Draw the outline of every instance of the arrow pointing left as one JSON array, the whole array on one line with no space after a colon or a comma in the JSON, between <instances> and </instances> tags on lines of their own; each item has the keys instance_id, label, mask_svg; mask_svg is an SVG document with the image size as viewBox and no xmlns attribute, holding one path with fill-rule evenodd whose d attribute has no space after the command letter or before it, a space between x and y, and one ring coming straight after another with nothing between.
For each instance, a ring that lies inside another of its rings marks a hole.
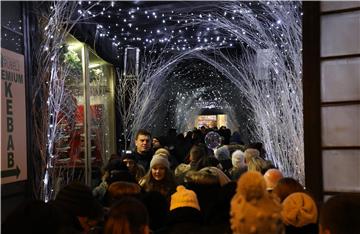
<instances>
[{"instance_id":1,"label":"arrow pointing left","mask_svg":"<svg viewBox=\"0 0 360 234\"><path fill-rule=\"evenodd\" d=\"M20 170L18 166L15 167L17 168L3 171L1 171L1 178L9 177L13 176L17 176L15 177L18 178L20 173Z\"/></svg>"}]
</instances>

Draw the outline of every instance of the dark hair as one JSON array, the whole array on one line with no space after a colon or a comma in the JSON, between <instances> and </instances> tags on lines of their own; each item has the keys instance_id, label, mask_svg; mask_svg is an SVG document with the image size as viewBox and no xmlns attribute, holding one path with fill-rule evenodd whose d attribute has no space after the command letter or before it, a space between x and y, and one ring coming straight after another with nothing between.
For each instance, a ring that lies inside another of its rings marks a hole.
<instances>
[{"instance_id":1,"label":"dark hair","mask_svg":"<svg viewBox=\"0 0 360 234\"><path fill-rule=\"evenodd\" d=\"M72 215L77 216L87 217L93 219L103 218L103 208L101 205L92 194L92 191L90 187L78 181L74 181L69 184L63 187L58 193L53 203L57 207L67 212Z\"/></svg>"},{"instance_id":2,"label":"dark hair","mask_svg":"<svg viewBox=\"0 0 360 234\"><path fill-rule=\"evenodd\" d=\"M332 197L326 201L321 210L320 217L320 224L324 230L327 229L333 234L359 234L360 232L359 212L360 208L360 194L342 194Z\"/></svg>"},{"instance_id":3,"label":"dark hair","mask_svg":"<svg viewBox=\"0 0 360 234\"><path fill-rule=\"evenodd\" d=\"M149 219L148 212L146 208L143 203L138 200L134 198L129 197L125 197L120 200L115 205L111 207L108 218L105 224L104 234L139 234L143 233L143 229L149 224Z\"/></svg>"},{"instance_id":4,"label":"dark hair","mask_svg":"<svg viewBox=\"0 0 360 234\"><path fill-rule=\"evenodd\" d=\"M281 202L288 196L293 193L298 192L304 192L305 189L304 188L298 181L290 177L285 177L280 179L275 187L272 192L273 193L279 197Z\"/></svg>"},{"instance_id":5,"label":"dark hair","mask_svg":"<svg viewBox=\"0 0 360 234\"><path fill-rule=\"evenodd\" d=\"M168 221L169 207L168 199L162 194L159 192L155 191L152 191L144 193L141 199L143 203L147 209L149 214L149 225L151 230L152 230L155 234L158 230L160 234L161 232L166 225Z\"/></svg>"},{"instance_id":6,"label":"dark hair","mask_svg":"<svg viewBox=\"0 0 360 234\"><path fill-rule=\"evenodd\" d=\"M207 152L204 144L197 144L192 146L189 153L192 157L194 162L198 162L201 158L203 158L207 156Z\"/></svg>"},{"instance_id":7,"label":"dark hair","mask_svg":"<svg viewBox=\"0 0 360 234\"><path fill-rule=\"evenodd\" d=\"M20 233L41 234L52 233L56 233L62 229L66 224L62 211L58 209L53 205L39 200L27 200L22 203L13 211L9 215L4 221L1 226L1 233L6 234ZM46 222L43 221L46 219Z\"/></svg>"},{"instance_id":8,"label":"dark hair","mask_svg":"<svg viewBox=\"0 0 360 234\"><path fill-rule=\"evenodd\" d=\"M137 140L139 135L149 136L151 139L151 133L144 129L139 129L136 134L135 136L135 140Z\"/></svg>"}]
</instances>

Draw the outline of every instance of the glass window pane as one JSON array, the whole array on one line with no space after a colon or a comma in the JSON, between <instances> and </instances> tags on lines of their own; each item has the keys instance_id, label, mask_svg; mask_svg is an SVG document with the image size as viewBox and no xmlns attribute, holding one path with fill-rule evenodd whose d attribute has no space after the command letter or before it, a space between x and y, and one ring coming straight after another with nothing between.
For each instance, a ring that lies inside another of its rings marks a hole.
<instances>
[{"instance_id":1,"label":"glass window pane","mask_svg":"<svg viewBox=\"0 0 360 234\"><path fill-rule=\"evenodd\" d=\"M322 102L339 101L360 100L360 61L359 57L354 59L344 59L332 61L327 61L323 62L321 66L322 74L321 78L322 96Z\"/></svg>"},{"instance_id":2,"label":"glass window pane","mask_svg":"<svg viewBox=\"0 0 360 234\"><path fill-rule=\"evenodd\" d=\"M324 191L355 191L360 192L360 150L323 150L323 173Z\"/></svg>"},{"instance_id":3,"label":"glass window pane","mask_svg":"<svg viewBox=\"0 0 360 234\"><path fill-rule=\"evenodd\" d=\"M115 119L114 112L113 91L112 93L113 81L113 77L112 66L107 63L89 50L89 76L90 95L91 139L91 157L93 166L99 166L110 158L111 154L115 153L114 120Z\"/></svg>"},{"instance_id":4,"label":"glass window pane","mask_svg":"<svg viewBox=\"0 0 360 234\"><path fill-rule=\"evenodd\" d=\"M321 17L321 57L353 54L360 53L360 11L354 11L356 12L331 15L326 15Z\"/></svg>"},{"instance_id":5,"label":"glass window pane","mask_svg":"<svg viewBox=\"0 0 360 234\"><path fill-rule=\"evenodd\" d=\"M64 52L64 68L66 69L65 76L65 91L63 96L64 102L61 113L59 117L59 127L60 135L55 145L56 161L56 166L59 171L59 183L66 184L73 180L84 181L85 144L84 125L84 88L82 62L83 44L69 36L67 40L66 48Z\"/></svg>"},{"instance_id":6,"label":"glass window pane","mask_svg":"<svg viewBox=\"0 0 360 234\"><path fill-rule=\"evenodd\" d=\"M360 105L349 105L345 106L322 107L322 136L323 146L360 146Z\"/></svg>"}]
</instances>

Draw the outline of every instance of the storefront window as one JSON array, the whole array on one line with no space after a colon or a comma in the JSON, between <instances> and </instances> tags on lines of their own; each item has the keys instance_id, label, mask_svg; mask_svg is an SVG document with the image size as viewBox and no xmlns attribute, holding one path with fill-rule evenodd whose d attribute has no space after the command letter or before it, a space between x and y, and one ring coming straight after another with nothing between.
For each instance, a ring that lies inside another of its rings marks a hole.
<instances>
[{"instance_id":1,"label":"storefront window","mask_svg":"<svg viewBox=\"0 0 360 234\"><path fill-rule=\"evenodd\" d=\"M100 168L109 158L111 154L115 152L114 141L115 141L114 132L113 75L112 66L104 61L88 49L88 47L71 36L69 36L67 40L66 48L64 52L64 58L65 66L67 70L65 80L65 91L64 96L65 100L60 123L60 136L56 144L56 153L57 157L56 166L63 172L59 174L62 180L66 183L76 179L92 185L93 177L97 177Z\"/></svg>"},{"instance_id":2,"label":"storefront window","mask_svg":"<svg viewBox=\"0 0 360 234\"><path fill-rule=\"evenodd\" d=\"M92 52L89 50L89 84L90 106L91 150L91 157L92 163L98 164L100 162L104 162L108 160L112 152L115 152L114 147L114 120L113 83L113 73L112 66L106 63Z\"/></svg>"}]
</instances>

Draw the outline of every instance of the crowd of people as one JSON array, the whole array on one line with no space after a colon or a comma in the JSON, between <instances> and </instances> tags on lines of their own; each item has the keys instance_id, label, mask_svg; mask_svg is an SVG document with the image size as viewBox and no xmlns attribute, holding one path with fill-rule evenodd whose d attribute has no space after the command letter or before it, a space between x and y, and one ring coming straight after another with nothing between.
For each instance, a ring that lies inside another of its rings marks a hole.
<instances>
[{"instance_id":1,"label":"crowd of people","mask_svg":"<svg viewBox=\"0 0 360 234\"><path fill-rule=\"evenodd\" d=\"M237 132L232 133L229 129L223 127L219 129L196 129L183 135L171 130L167 136L152 137L146 130L139 130L135 136L135 148L131 153L126 152L121 155L112 155L105 167L97 187L91 188L80 182L75 181L63 187L58 193L53 201L46 203L39 201L28 201L12 213L2 225L2 233L52 233L61 234L70 233L137 234L178 234L208 233L225 234L344 234L360 234L360 219L358 214L360 207L360 196L356 194L333 196L323 204L317 204L308 190L294 178L287 177L269 160L261 143L244 144ZM214 150L208 148L204 143L205 135L210 131L216 131L221 135L222 143Z\"/></svg>"}]
</instances>

